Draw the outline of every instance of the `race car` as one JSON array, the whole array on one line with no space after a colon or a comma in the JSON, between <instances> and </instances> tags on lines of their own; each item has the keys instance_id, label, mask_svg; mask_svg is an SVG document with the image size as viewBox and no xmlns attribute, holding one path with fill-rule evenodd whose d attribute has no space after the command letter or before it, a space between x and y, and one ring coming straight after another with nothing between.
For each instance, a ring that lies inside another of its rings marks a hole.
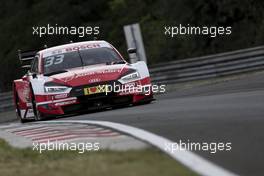
<instances>
[{"instance_id":1,"label":"race car","mask_svg":"<svg viewBox=\"0 0 264 176\"><path fill-rule=\"evenodd\" d=\"M86 42L70 43L66 44L34 51L19 51L18 55L20 60L24 65L23 67L29 69L27 73L20 79L13 81L13 88L14 102L17 115L22 122L26 122L29 120L38 120L71 114L92 110L115 107L118 106L150 103L153 99L153 93L151 89L151 82L149 72L146 63L141 61L131 64L126 61L121 55L112 45L105 41L84 41ZM131 54L137 52L132 48L127 51ZM30 66L25 64L30 62Z\"/></svg>"}]
</instances>

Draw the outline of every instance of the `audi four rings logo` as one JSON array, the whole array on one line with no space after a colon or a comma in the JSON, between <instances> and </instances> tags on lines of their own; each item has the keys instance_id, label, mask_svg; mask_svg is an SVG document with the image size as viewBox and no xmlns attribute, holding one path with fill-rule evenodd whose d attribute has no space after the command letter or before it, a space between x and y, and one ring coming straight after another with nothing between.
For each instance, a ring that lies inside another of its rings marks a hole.
<instances>
[{"instance_id":1,"label":"audi four rings logo","mask_svg":"<svg viewBox=\"0 0 264 176\"><path fill-rule=\"evenodd\" d=\"M98 78L94 79L91 79L87 82L91 83L100 82L102 80Z\"/></svg>"}]
</instances>

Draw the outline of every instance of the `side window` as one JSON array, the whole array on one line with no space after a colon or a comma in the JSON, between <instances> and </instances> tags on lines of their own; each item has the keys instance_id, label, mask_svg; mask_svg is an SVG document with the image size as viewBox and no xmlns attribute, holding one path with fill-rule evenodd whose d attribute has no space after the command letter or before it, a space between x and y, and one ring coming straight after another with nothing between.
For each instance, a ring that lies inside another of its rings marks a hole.
<instances>
[{"instance_id":1,"label":"side window","mask_svg":"<svg viewBox=\"0 0 264 176\"><path fill-rule=\"evenodd\" d=\"M37 56L36 55L32 63L31 68L31 72L34 73L38 73L39 70L38 69L39 57Z\"/></svg>"}]
</instances>

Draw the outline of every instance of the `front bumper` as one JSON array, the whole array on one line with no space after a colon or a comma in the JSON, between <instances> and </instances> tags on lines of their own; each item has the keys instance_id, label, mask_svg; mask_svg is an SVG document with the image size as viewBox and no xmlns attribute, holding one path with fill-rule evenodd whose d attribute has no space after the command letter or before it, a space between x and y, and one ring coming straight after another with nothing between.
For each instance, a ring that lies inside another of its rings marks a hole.
<instances>
[{"instance_id":1,"label":"front bumper","mask_svg":"<svg viewBox=\"0 0 264 176\"><path fill-rule=\"evenodd\" d=\"M92 87L98 85L104 85L107 83L101 83L87 86L82 86L74 87L71 91L67 98L57 100L53 100L41 102L37 104L37 107L40 112L45 115L60 115L71 114L85 111L94 110L110 107L113 107L123 105L136 104L142 102L153 100L153 96L152 91L150 94L138 93L116 93L112 92L108 93L100 93L89 95L85 95L83 90L88 87ZM137 84L145 85L150 84L150 79L138 81ZM49 99L55 99L53 97ZM113 84L114 82L109 83Z\"/></svg>"}]
</instances>

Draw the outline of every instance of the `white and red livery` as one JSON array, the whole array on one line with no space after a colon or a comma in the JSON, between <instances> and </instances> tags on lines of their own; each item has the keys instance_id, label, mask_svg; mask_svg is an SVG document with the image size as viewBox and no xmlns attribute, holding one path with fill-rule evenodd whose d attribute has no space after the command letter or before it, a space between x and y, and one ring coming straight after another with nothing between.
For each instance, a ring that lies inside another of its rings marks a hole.
<instances>
[{"instance_id":1,"label":"white and red livery","mask_svg":"<svg viewBox=\"0 0 264 176\"><path fill-rule=\"evenodd\" d=\"M53 117L101 108L115 107L115 106L136 104L141 103L150 103L153 99L153 92L146 93L145 90L141 92L137 91L123 91L115 92L114 89L109 89L109 86L117 86L121 87L132 86L150 86L151 83L148 69L145 62L141 61L131 64L127 63L116 49L110 44L105 41L85 41L87 42L72 43L44 49L36 51L19 52L19 57L22 62L31 61L30 69L27 74L20 79L14 80L13 84L14 100L17 114L23 123L24 122L31 119L40 120L46 117Z\"/></svg>"}]
</instances>

